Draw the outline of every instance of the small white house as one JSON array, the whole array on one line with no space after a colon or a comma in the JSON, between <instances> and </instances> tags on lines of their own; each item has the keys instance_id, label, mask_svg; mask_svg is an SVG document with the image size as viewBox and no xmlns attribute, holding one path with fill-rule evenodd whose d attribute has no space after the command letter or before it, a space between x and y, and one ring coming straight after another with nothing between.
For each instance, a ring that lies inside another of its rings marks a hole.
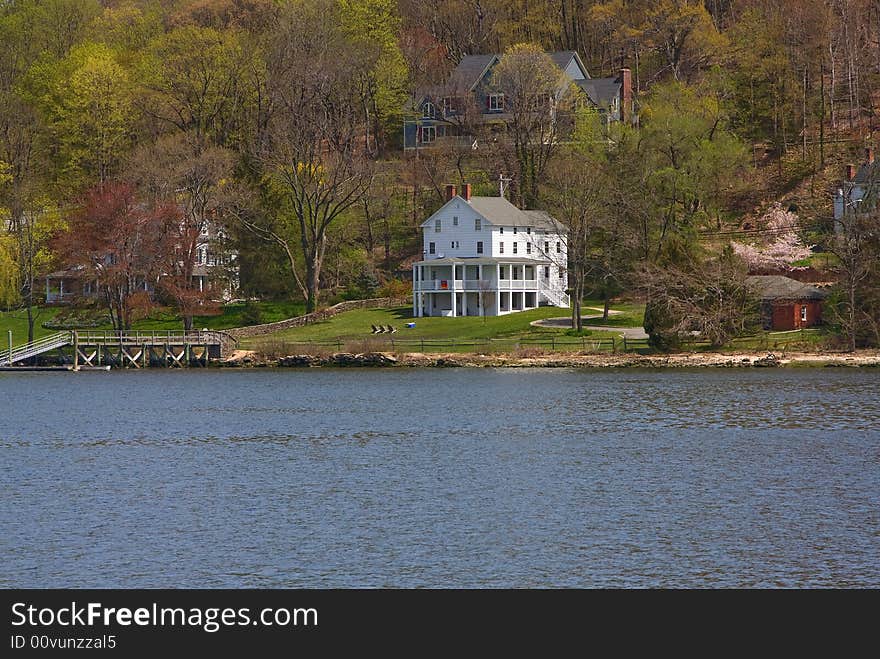
<instances>
[{"instance_id":1,"label":"small white house","mask_svg":"<svg viewBox=\"0 0 880 659\"><path fill-rule=\"evenodd\" d=\"M868 210L867 208L861 208L862 203L868 201L872 206L877 197L878 187L880 183L880 167L875 161L873 148L865 148L865 161L858 166L851 164L846 166L845 179L834 195L834 210L835 228L838 232L845 223L845 216L851 215Z\"/></svg>"},{"instance_id":2,"label":"small white house","mask_svg":"<svg viewBox=\"0 0 880 659\"><path fill-rule=\"evenodd\" d=\"M413 312L415 316L494 316L546 306L568 307L570 303L567 293L567 245L565 229L543 211L522 211L503 197L471 197L470 185L465 185L462 195L458 195L455 186L447 186L447 202L421 225L423 233L423 260L413 264Z\"/></svg>"}]
</instances>

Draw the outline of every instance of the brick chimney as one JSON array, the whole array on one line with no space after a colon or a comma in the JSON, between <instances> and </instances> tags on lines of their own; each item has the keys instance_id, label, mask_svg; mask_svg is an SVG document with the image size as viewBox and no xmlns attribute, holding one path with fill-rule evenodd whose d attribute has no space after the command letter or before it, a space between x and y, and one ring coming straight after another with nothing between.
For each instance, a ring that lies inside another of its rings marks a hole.
<instances>
[{"instance_id":1,"label":"brick chimney","mask_svg":"<svg viewBox=\"0 0 880 659\"><path fill-rule=\"evenodd\" d=\"M621 68L620 73L621 90L620 93L620 105L621 121L628 122L632 119L633 103L633 99L631 69L627 68Z\"/></svg>"},{"instance_id":2,"label":"brick chimney","mask_svg":"<svg viewBox=\"0 0 880 659\"><path fill-rule=\"evenodd\" d=\"M471 184L464 184L463 187L462 195L465 200L469 202L471 198Z\"/></svg>"},{"instance_id":3,"label":"brick chimney","mask_svg":"<svg viewBox=\"0 0 880 659\"><path fill-rule=\"evenodd\" d=\"M868 146L865 150L865 164L869 165L873 164L874 160L874 149Z\"/></svg>"},{"instance_id":4,"label":"brick chimney","mask_svg":"<svg viewBox=\"0 0 880 659\"><path fill-rule=\"evenodd\" d=\"M855 178L857 170L856 166L853 164L846 164L846 180L851 181Z\"/></svg>"},{"instance_id":5,"label":"brick chimney","mask_svg":"<svg viewBox=\"0 0 880 659\"><path fill-rule=\"evenodd\" d=\"M456 186L452 184L448 184L446 187L446 195L447 201L453 199L457 194L457 190Z\"/></svg>"}]
</instances>

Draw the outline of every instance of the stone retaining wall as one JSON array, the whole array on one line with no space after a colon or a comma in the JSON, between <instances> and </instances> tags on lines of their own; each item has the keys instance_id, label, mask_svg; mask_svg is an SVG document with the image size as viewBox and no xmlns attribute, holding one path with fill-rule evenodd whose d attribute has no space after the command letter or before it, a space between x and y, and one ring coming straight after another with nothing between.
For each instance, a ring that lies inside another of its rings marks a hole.
<instances>
[{"instance_id":1,"label":"stone retaining wall","mask_svg":"<svg viewBox=\"0 0 880 659\"><path fill-rule=\"evenodd\" d=\"M272 323L230 329L225 332L236 339L247 338L271 334L286 329L293 328L328 319L342 312L358 309L369 309L405 305L411 302L409 298L403 297L385 297L372 299L345 301L324 309L308 314Z\"/></svg>"}]
</instances>

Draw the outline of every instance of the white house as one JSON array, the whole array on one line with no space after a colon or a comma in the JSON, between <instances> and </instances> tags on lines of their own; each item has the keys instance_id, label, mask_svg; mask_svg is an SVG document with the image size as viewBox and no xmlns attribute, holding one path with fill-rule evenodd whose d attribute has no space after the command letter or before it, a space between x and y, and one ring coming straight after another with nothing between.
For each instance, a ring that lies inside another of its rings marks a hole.
<instances>
[{"instance_id":1,"label":"white house","mask_svg":"<svg viewBox=\"0 0 880 659\"><path fill-rule=\"evenodd\" d=\"M875 162L873 148L865 148L865 161L858 166L851 164L847 165L845 179L834 195L834 215L836 231L841 229L844 216L859 212L863 202L868 202L873 207L880 183L880 166Z\"/></svg>"},{"instance_id":2,"label":"white house","mask_svg":"<svg viewBox=\"0 0 880 659\"><path fill-rule=\"evenodd\" d=\"M503 197L471 197L471 185L465 185L461 196L451 184L447 189L447 202L421 225L423 232L423 260L413 264L413 312L415 316L495 316L550 305L568 308L570 302L567 293L567 245L565 229L543 211L522 211Z\"/></svg>"}]
</instances>

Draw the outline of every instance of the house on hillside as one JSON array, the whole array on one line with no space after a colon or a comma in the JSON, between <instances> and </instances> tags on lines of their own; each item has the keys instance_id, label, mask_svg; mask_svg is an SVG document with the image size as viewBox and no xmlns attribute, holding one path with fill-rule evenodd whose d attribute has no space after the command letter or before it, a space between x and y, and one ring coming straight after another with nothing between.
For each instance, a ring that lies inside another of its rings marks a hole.
<instances>
[{"instance_id":1,"label":"house on hillside","mask_svg":"<svg viewBox=\"0 0 880 659\"><path fill-rule=\"evenodd\" d=\"M862 208L862 204L875 205L880 186L880 165L875 161L873 148L866 148L864 160L860 165L848 164L845 171L845 177L834 197L834 210L835 230L841 230L845 215L858 212L860 208L866 211L868 207Z\"/></svg>"},{"instance_id":2,"label":"house on hillside","mask_svg":"<svg viewBox=\"0 0 880 659\"><path fill-rule=\"evenodd\" d=\"M510 118L510 100L505 98L504 90L496 87L493 82L493 71L502 56L497 54L465 56L458 64L445 84L418 92L414 99L412 110L413 117L404 123L403 145L405 149L427 148L453 139L470 145L476 137L471 132L477 126L491 131L500 127ZM577 94L576 104L595 108L609 121L622 121L631 119L633 104L630 69L622 68L618 76L606 78L591 78L578 54L572 50L548 54L560 71L560 83L556 98L547 99L548 112L552 112L573 84Z\"/></svg>"},{"instance_id":3,"label":"house on hillside","mask_svg":"<svg viewBox=\"0 0 880 659\"><path fill-rule=\"evenodd\" d=\"M239 271L236 252L229 247L227 234L215 223L209 223L202 227L196 240L192 277L192 288L212 299L226 302L233 298L239 286ZM45 277L46 304L65 304L81 298L93 298L101 293L94 280L81 267L52 272ZM156 282L140 281L137 287L150 294L154 292ZM108 256L106 265L110 265Z\"/></svg>"},{"instance_id":4,"label":"house on hillside","mask_svg":"<svg viewBox=\"0 0 880 659\"><path fill-rule=\"evenodd\" d=\"M451 184L447 189L447 202L421 225L423 236L423 260L413 263L413 312L415 316L496 316L546 306L568 307L570 303L568 294L566 230L544 211L522 211L503 197L473 197L470 185L465 185L460 196Z\"/></svg>"},{"instance_id":5,"label":"house on hillside","mask_svg":"<svg viewBox=\"0 0 880 659\"><path fill-rule=\"evenodd\" d=\"M764 330L785 331L812 327L821 323L822 317L822 302L827 296L827 292L785 276L750 276L746 280L760 295L762 323Z\"/></svg>"}]
</instances>

